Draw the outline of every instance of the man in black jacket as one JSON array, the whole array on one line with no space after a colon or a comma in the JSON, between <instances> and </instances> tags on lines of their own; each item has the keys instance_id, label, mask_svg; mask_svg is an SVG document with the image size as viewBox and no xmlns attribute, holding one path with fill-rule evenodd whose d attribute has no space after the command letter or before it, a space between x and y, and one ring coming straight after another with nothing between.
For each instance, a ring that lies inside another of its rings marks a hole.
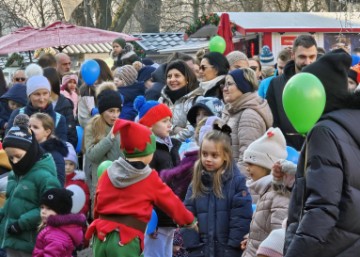
<instances>
[{"instance_id":1,"label":"man in black jacket","mask_svg":"<svg viewBox=\"0 0 360 257\"><path fill-rule=\"evenodd\" d=\"M317 45L315 39L310 35L299 35L294 42L292 51L292 61L289 61L285 66L283 74L271 80L266 97L272 112L274 120L273 127L279 127L282 131L286 139L288 145L293 147L299 151L301 149L304 139L297 133L286 115L283 107L282 96L284 88L288 80L294 75L300 72L306 66L316 61L317 53Z\"/></svg>"},{"instance_id":2,"label":"man in black jacket","mask_svg":"<svg viewBox=\"0 0 360 257\"><path fill-rule=\"evenodd\" d=\"M324 112L317 124L308 133L305 145L302 150L297 169L295 184L293 188L289 209L288 222L284 252L284 257L342 257L359 256L360 248L360 185L359 178L360 172L359 168L360 154L360 92L350 93L347 88L347 73L351 64L351 56L342 49L338 49L322 56L319 60L302 70L317 76L323 84L326 94L326 103Z\"/></svg>"}]
</instances>

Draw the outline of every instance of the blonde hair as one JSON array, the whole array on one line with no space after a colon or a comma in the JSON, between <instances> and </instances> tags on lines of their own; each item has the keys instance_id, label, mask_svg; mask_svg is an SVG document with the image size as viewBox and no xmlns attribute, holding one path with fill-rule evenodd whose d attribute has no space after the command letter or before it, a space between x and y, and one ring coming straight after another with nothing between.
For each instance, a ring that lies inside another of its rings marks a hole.
<instances>
[{"instance_id":1,"label":"blonde hair","mask_svg":"<svg viewBox=\"0 0 360 257\"><path fill-rule=\"evenodd\" d=\"M38 119L41 123L44 129L46 130L50 130L51 132L48 137L49 139L52 136L55 129L55 126L53 118L48 114L46 113L36 113L30 116L32 117L29 118L34 118Z\"/></svg>"},{"instance_id":2,"label":"blonde hair","mask_svg":"<svg viewBox=\"0 0 360 257\"><path fill-rule=\"evenodd\" d=\"M222 168L221 168L215 172L214 176L212 189L216 197L220 198L224 198L222 191L222 176L224 169L225 171L230 170L232 173L232 158L231 139L229 135L218 130L214 130L205 134L205 135L201 145L200 146L199 154L200 156L199 160L195 163L191 187L192 185L192 194L191 198L193 199L198 197L202 195L208 191L206 187L203 184L201 178L203 173L205 169L202 164L201 159L202 161L202 145L205 140L211 141L215 143L217 147L220 147L221 155L223 156L224 162Z\"/></svg>"},{"instance_id":3,"label":"blonde hair","mask_svg":"<svg viewBox=\"0 0 360 257\"><path fill-rule=\"evenodd\" d=\"M93 144L97 144L100 140L106 136L106 129L108 126L103 117L102 114L97 114L92 118L86 126L85 131L86 134L90 129L92 132ZM83 145L84 153L86 150L85 143L84 141L86 140L83 140Z\"/></svg>"},{"instance_id":4,"label":"blonde hair","mask_svg":"<svg viewBox=\"0 0 360 257\"><path fill-rule=\"evenodd\" d=\"M258 82L257 80L255 71L254 71L250 68L240 68L242 69L244 74L244 78L249 82L252 87L254 91L258 89Z\"/></svg>"},{"instance_id":5,"label":"blonde hair","mask_svg":"<svg viewBox=\"0 0 360 257\"><path fill-rule=\"evenodd\" d=\"M199 137L201 128L205 125L207 120L210 117L205 117L199 121L195 128L194 134L194 138L197 144L199 145ZM217 118L213 123L213 125L217 124L218 125L221 127L226 123L220 118Z\"/></svg>"}]
</instances>

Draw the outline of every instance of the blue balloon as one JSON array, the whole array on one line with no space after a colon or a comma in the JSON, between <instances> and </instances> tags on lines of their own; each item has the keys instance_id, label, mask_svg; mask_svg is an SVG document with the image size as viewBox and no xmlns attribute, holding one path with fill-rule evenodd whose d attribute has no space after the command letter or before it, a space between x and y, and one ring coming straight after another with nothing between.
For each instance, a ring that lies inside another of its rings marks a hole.
<instances>
[{"instance_id":1,"label":"blue balloon","mask_svg":"<svg viewBox=\"0 0 360 257\"><path fill-rule=\"evenodd\" d=\"M299 156L299 152L295 149L293 147L287 146L287 151L288 155L286 160L290 161L297 165L298 163Z\"/></svg>"},{"instance_id":2,"label":"blue balloon","mask_svg":"<svg viewBox=\"0 0 360 257\"><path fill-rule=\"evenodd\" d=\"M151 218L148 224L147 225L146 234L149 235L155 232L157 227L158 222L158 218L156 213L155 210L152 210L152 213Z\"/></svg>"},{"instance_id":3,"label":"blue balloon","mask_svg":"<svg viewBox=\"0 0 360 257\"><path fill-rule=\"evenodd\" d=\"M81 151L82 146L83 134L83 128L80 126L76 126L77 136L78 139L76 148L76 152L78 155Z\"/></svg>"},{"instance_id":4,"label":"blue balloon","mask_svg":"<svg viewBox=\"0 0 360 257\"><path fill-rule=\"evenodd\" d=\"M92 86L98 78L100 74L100 67L98 63L94 60L86 60L81 66L81 75L83 79L88 86Z\"/></svg>"}]
</instances>

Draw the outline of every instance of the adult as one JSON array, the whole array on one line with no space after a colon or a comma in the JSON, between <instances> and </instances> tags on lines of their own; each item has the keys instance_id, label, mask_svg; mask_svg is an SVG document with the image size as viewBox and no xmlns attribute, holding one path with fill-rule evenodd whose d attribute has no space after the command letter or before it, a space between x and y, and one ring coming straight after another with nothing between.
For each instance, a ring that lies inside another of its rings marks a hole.
<instances>
[{"instance_id":1,"label":"adult","mask_svg":"<svg viewBox=\"0 0 360 257\"><path fill-rule=\"evenodd\" d=\"M76 127L75 119L73 113L74 107L72 101L65 97L64 95L60 94L60 79L56 69L52 67L44 68L44 76L49 80L51 87L51 103L53 107L54 111L64 116L66 120L67 128L67 141L71 143L75 148L78 142Z\"/></svg>"},{"instance_id":2,"label":"adult","mask_svg":"<svg viewBox=\"0 0 360 257\"><path fill-rule=\"evenodd\" d=\"M202 88L204 92L205 97L209 96L216 97L222 100L222 94L220 86L222 85L226 74L227 74L230 67L229 63L225 57L221 54L216 52L211 52L204 55L201 61L200 68L199 73L200 71L200 88Z\"/></svg>"},{"instance_id":3,"label":"adult","mask_svg":"<svg viewBox=\"0 0 360 257\"><path fill-rule=\"evenodd\" d=\"M59 53L55 56L56 62L56 69L59 74L60 78L61 79L64 74L70 72L71 68L71 60L69 56L67 54L63 53Z\"/></svg>"},{"instance_id":4,"label":"adult","mask_svg":"<svg viewBox=\"0 0 360 257\"><path fill-rule=\"evenodd\" d=\"M240 170L243 174L247 175L246 167L243 161L243 156L244 152L251 143L262 136L272 125L273 119L270 109L266 100L260 98L255 90L256 90L257 82L255 72L249 68L245 68L241 69L237 69L232 71L226 76L225 83L223 87L223 93L224 101L226 104L221 118L232 128L231 136L233 156Z\"/></svg>"},{"instance_id":5,"label":"adult","mask_svg":"<svg viewBox=\"0 0 360 257\"><path fill-rule=\"evenodd\" d=\"M25 84L26 78L25 74L25 70L21 69L19 69L15 71L12 77L12 83L15 84L17 83L21 83Z\"/></svg>"},{"instance_id":6,"label":"adult","mask_svg":"<svg viewBox=\"0 0 360 257\"><path fill-rule=\"evenodd\" d=\"M360 224L358 220L360 213L359 190L360 192L358 161L360 157L360 133L359 129L360 123L359 117L360 113L360 93L348 93L347 72L351 63L351 57L343 49L338 49L326 54L317 61L302 70L317 76L323 84L326 95L326 102L324 112L320 119L307 135L306 142L302 150L297 168L296 178L290 202L284 253L285 257L346 256L358 256L360 249Z\"/></svg>"},{"instance_id":7,"label":"adult","mask_svg":"<svg viewBox=\"0 0 360 257\"><path fill-rule=\"evenodd\" d=\"M255 72L258 83L262 80L262 67L261 63L258 58L250 58L249 61L249 68L250 68Z\"/></svg>"},{"instance_id":8,"label":"adult","mask_svg":"<svg viewBox=\"0 0 360 257\"><path fill-rule=\"evenodd\" d=\"M50 53L46 53L42 55L41 56L38 61L38 65L39 65L44 69L48 67L58 68L57 67L57 61L54 55Z\"/></svg>"},{"instance_id":9,"label":"adult","mask_svg":"<svg viewBox=\"0 0 360 257\"><path fill-rule=\"evenodd\" d=\"M172 62L167 65L166 74L166 85L161 92L161 96L158 101L167 105L171 110L173 115L172 122L173 126L171 134L181 141L192 136L193 131L189 130L189 124L187 121L187 113L194 103L197 97L203 94L203 90L198 87L198 83L194 73L184 61L178 60Z\"/></svg>"},{"instance_id":10,"label":"adult","mask_svg":"<svg viewBox=\"0 0 360 257\"><path fill-rule=\"evenodd\" d=\"M41 75L36 76L32 76L26 83L26 90L27 96L29 100L26 106L18 109L14 110L11 115L8 122L8 128L11 128L13 125L14 119L19 113L23 113L28 115L29 117L33 114L37 112L43 112L48 114L52 117L55 124L55 135L60 139L67 142L67 129L66 120L64 116L54 111L52 104L50 102L51 86L48 79Z\"/></svg>"},{"instance_id":11,"label":"adult","mask_svg":"<svg viewBox=\"0 0 360 257\"><path fill-rule=\"evenodd\" d=\"M226 55L226 59L228 60L230 67L229 71L230 70L231 71L235 69L243 68L247 68L249 67L249 63L248 58L243 52L239 51L233 51Z\"/></svg>"},{"instance_id":12,"label":"adult","mask_svg":"<svg viewBox=\"0 0 360 257\"><path fill-rule=\"evenodd\" d=\"M272 112L274 119L273 127L279 127L282 131L286 139L288 145L293 147L299 151L303 144L304 138L296 132L285 113L285 111L283 107L282 96L284 88L288 80L294 75L300 72L306 66L316 61L317 55L317 44L312 35L300 35L295 40L293 44L292 60L285 65L284 72L282 75L271 80L266 97Z\"/></svg>"}]
</instances>

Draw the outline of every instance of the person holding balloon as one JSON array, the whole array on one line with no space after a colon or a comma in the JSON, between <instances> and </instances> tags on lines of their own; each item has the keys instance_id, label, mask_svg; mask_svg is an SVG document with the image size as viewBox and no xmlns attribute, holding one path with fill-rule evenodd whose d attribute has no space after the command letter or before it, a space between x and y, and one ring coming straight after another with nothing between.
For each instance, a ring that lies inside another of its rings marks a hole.
<instances>
[{"instance_id":1,"label":"person holding balloon","mask_svg":"<svg viewBox=\"0 0 360 257\"><path fill-rule=\"evenodd\" d=\"M120 139L119 135L113 132L113 126L121 111L122 105L122 101L120 96L116 89L116 86L110 82L104 82L99 86L98 91L97 98L99 114L95 115L88 123L84 131L84 151L87 163L89 164L90 170L85 170L87 178L87 182L90 190L91 199L94 200L95 190L98 182L97 171L99 164L106 160L112 161L117 159L121 156L123 156L120 150ZM92 201L92 211L93 209L94 202Z\"/></svg>"},{"instance_id":2,"label":"person holding balloon","mask_svg":"<svg viewBox=\"0 0 360 257\"><path fill-rule=\"evenodd\" d=\"M351 56L342 49L337 49L324 55L315 62L304 68L302 73L295 75L285 86L283 97L284 109L290 120L299 134L306 135L305 144L302 149L296 173L296 178L291 197L285 241L284 257L347 256L358 256L360 249L360 225L359 221L360 211L359 193L360 189L359 179L360 141L360 92L353 93L348 91L347 74L351 64ZM304 108L294 108L301 101ZM297 99L293 101L295 94Z\"/></svg>"}]
</instances>

